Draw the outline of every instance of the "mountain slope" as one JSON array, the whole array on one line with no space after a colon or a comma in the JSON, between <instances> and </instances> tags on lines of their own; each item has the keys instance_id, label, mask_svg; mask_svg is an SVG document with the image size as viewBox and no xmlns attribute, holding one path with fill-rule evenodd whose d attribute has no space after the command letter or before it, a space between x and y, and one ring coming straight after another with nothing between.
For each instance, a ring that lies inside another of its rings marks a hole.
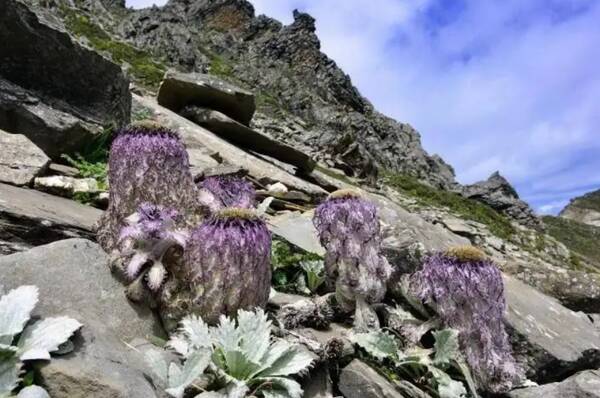
<instances>
[{"instance_id":1,"label":"mountain slope","mask_svg":"<svg viewBox=\"0 0 600 398\"><path fill-rule=\"evenodd\" d=\"M579 197L572 199L568 205L560 212L559 217L576 221L593 226L600 227L600 188L599 190L591 192Z\"/></svg>"}]
</instances>

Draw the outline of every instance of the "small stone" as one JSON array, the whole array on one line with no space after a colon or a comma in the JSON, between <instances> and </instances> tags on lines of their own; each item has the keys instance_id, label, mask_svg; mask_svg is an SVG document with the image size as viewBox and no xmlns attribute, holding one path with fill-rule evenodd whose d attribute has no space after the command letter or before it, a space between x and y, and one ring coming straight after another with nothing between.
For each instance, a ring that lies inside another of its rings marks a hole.
<instances>
[{"instance_id":1,"label":"small stone","mask_svg":"<svg viewBox=\"0 0 600 398\"><path fill-rule=\"evenodd\" d=\"M24 185L29 185L33 180L37 176L44 172L51 160L45 155L43 151L30 141L26 136L18 134L10 134L0 129L0 170L0 182L3 182L19 186Z\"/></svg>"}]
</instances>

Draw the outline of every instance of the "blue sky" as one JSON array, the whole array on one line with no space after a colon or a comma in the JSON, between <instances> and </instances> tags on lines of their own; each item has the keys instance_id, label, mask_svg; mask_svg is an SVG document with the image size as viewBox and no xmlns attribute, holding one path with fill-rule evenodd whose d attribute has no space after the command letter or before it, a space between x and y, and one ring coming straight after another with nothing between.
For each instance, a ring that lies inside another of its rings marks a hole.
<instances>
[{"instance_id":1,"label":"blue sky","mask_svg":"<svg viewBox=\"0 0 600 398\"><path fill-rule=\"evenodd\" d=\"M290 24L295 7L315 17L323 51L336 61L352 78L354 83L379 110L403 122L408 122L420 131L425 149L438 154L455 167L459 182L469 183L486 178L497 169L514 184L521 196L542 213L554 213L560 210L570 198L600 187L600 0L251 0L257 11ZM128 5L137 7L154 3L150 0L129 0Z\"/></svg>"}]
</instances>

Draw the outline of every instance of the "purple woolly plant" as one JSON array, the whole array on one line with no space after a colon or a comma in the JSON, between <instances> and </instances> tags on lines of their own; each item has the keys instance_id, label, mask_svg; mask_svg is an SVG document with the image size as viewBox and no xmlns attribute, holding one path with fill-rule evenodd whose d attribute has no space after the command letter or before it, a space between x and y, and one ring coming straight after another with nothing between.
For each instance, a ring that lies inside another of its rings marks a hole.
<instances>
[{"instance_id":1,"label":"purple woolly plant","mask_svg":"<svg viewBox=\"0 0 600 398\"><path fill-rule=\"evenodd\" d=\"M126 219L127 226L122 229L119 239L122 256L129 258L123 265L124 274L127 279L137 285L145 282L149 289L154 292L158 291L164 283L167 276L167 269L163 263L163 257L168 249L176 245L184 247L188 236L187 231L176 228L179 213L175 210L147 203L143 203L139 208L138 211Z\"/></svg>"},{"instance_id":2,"label":"purple woolly plant","mask_svg":"<svg viewBox=\"0 0 600 398\"><path fill-rule=\"evenodd\" d=\"M503 321L506 308L503 279L500 271L494 263L487 258L483 252L471 246L464 246L451 249L443 253L437 253L426 258L421 270L411 276L411 288L417 296L435 309L445 326L458 330L461 347L479 385L486 390L496 393L506 392L519 379L520 371L514 359Z\"/></svg>"},{"instance_id":3,"label":"purple woolly plant","mask_svg":"<svg viewBox=\"0 0 600 398\"><path fill-rule=\"evenodd\" d=\"M270 260L271 248L271 235L264 221L251 210L240 208L226 208L214 214L192 232L183 260L187 270L193 297L193 311L209 322L216 322L221 314L234 315L238 309L246 309L266 306L270 292L271 272Z\"/></svg>"},{"instance_id":4,"label":"purple woolly plant","mask_svg":"<svg viewBox=\"0 0 600 398\"><path fill-rule=\"evenodd\" d=\"M199 200L204 205L213 213L225 208L253 208L255 203L255 197L256 193L252 184L241 177L234 175L218 175L216 176L210 176L201 181L198 185L199 191Z\"/></svg>"},{"instance_id":5,"label":"purple woolly plant","mask_svg":"<svg viewBox=\"0 0 600 398\"><path fill-rule=\"evenodd\" d=\"M360 328L378 325L375 314L368 310L368 303L376 303L382 300L386 291L386 283L391 273L391 267L385 258L380 254L381 238L379 221L375 205L353 190L341 190L331 193L329 198L316 209L313 222L318 232L320 241L326 250L325 267L330 282L335 282L337 295L339 303L348 310L356 307L355 325Z\"/></svg>"},{"instance_id":6,"label":"purple woolly plant","mask_svg":"<svg viewBox=\"0 0 600 398\"><path fill-rule=\"evenodd\" d=\"M108 253L116 249L121 229L125 226L125 218L137 211L139 205L146 202L175 209L184 213L193 213L198 209L197 192L189 167L188 154L182 141L175 132L153 122L146 121L129 125L118 132L112 144L109 156L109 205L100 222L98 233L98 241Z\"/></svg>"}]
</instances>

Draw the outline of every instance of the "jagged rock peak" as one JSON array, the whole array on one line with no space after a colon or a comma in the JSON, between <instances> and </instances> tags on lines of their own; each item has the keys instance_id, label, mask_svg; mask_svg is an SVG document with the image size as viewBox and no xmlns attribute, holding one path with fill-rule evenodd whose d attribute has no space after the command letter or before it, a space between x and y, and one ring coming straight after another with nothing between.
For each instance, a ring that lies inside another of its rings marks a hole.
<instances>
[{"instance_id":1,"label":"jagged rock peak","mask_svg":"<svg viewBox=\"0 0 600 398\"><path fill-rule=\"evenodd\" d=\"M293 12L294 21L292 25L296 28L306 30L310 32L315 32L316 30L315 22L316 22L315 18L307 13L302 12L297 9L296 8Z\"/></svg>"}]
</instances>

